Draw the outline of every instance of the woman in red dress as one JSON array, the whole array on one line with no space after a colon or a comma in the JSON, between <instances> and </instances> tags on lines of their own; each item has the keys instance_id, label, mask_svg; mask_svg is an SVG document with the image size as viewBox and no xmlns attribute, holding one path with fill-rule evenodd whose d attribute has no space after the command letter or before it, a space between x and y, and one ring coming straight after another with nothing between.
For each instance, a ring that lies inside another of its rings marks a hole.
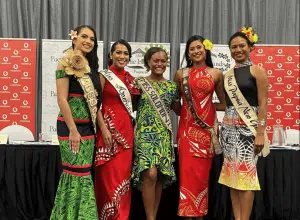
<instances>
[{"instance_id":1,"label":"woman in red dress","mask_svg":"<svg viewBox=\"0 0 300 220\"><path fill-rule=\"evenodd\" d=\"M102 109L102 114L98 119L100 130L97 134L95 160L95 192L99 218L101 220L111 220L115 219L122 220L128 220L130 211L131 191L130 181L132 165L133 141L133 137L134 133L132 119L132 99L134 95L138 95L140 93L132 83L134 78L123 68L129 63L131 55L131 47L126 41L121 39L114 43L111 48L110 56L112 63L109 69L101 72L100 77L103 90Z\"/></svg>"},{"instance_id":2,"label":"woman in red dress","mask_svg":"<svg viewBox=\"0 0 300 220\"><path fill-rule=\"evenodd\" d=\"M211 57L211 53L212 45L210 41L200 36L196 35L190 38L187 42L185 52L185 58L187 62L187 67L176 72L174 81L178 84L182 98L183 104L181 110L178 132L179 173L180 187L180 196L178 214L186 219L202 219L202 216L206 215L208 211L208 191L209 175L212 163L212 158L219 148L216 129L217 125L216 116L216 111L211 99L215 90L219 99L224 104L223 89L223 75L221 71L213 68Z\"/></svg>"}]
</instances>

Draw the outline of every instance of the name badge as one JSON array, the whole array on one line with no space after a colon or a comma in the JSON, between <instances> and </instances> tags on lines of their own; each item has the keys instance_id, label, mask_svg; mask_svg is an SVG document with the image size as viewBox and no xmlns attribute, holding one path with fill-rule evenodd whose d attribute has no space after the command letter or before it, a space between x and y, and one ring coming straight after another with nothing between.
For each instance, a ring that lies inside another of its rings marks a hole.
<instances>
[{"instance_id":1,"label":"name badge","mask_svg":"<svg viewBox=\"0 0 300 220\"><path fill-rule=\"evenodd\" d=\"M7 144L8 142L8 135L4 134L0 134L0 144Z\"/></svg>"},{"instance_id":2,"label":"name badge","mask_svg":"<svg viewBox=\"0 0 300 220\"><path fill-rule=\"evenodd\" d=\"M52 145L59 145L58 136L56 135L52 135L51 144Z\"/></svg>"}]
</instances>

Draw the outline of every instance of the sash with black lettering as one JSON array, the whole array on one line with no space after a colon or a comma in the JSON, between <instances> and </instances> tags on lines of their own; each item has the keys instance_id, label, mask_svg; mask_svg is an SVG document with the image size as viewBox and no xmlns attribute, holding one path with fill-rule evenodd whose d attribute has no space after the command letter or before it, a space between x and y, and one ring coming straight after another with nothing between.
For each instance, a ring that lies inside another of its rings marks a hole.
<instances>
[{"instance_id":1,"label":"sash with black lettering","mask_svg":"<svg viewBox=\"0 0 300 220\"><path fill-rule=\"evenodd\" d=\"M155 110L159 116L165 127L169 130L171 139L172 154L172 158L173 162L175 160L175 156L173 146L173 138L172 125L170 115L163 101L160 97L160 96L150 82L144 77L137 77L134 81L138 88L142 90L147 96L150 103Z\"/></svg>"},{"instance_id":2,"label":"sash with black lettering","mask_svg":"<svg viewBox=\"0 0 300 220\"><path fill-rule=\"evenodd\" d=\"M123 104L127 110L130 116L134 119L135 117L133 113L133 109L131 95L128 89L124 83L111 71L109 70L105 70L100 73L111 83L111 84L116 90L118 93L121 100Z\"/></svg>"},{"instance_id":3,"label":"sash with black lettering","mask_svg":"<svg viewBox=\"0 0 300 220\"><path fill-rule=\"evenodd\" d=\"M253 133L255 137L257 133L256 129L257 127L257 119L258 119L257 115L243 95L240 90L237 84L236 80L234 76L234 70L232 69L225 74L224 82L224 86L227 93L236 110L241 118L245 123L252 133ZM265 130L264 135L264 147L259 155L260 156L266 157L270 152L268 138Z\"/></svg>"},{"instance_id":4,"label":"sash with black lettering","mask_svg":"<svg viewBox=\"0 0 300 220\"><path fill-rule=\"evenodd\" d=\"M189 70L190 69L186 68L182 70L182 81L183 91L189 107L189 109L193 116L196 121L200 127L209 131L211 135L211 148L210 150L216 152L214 153L219 154L222 152L221 149L219 141L215 131L214 127L211 127L204 122L198 115L193 105L192 99L192 95L190 90L189 81Z\"/></svg>"},{"instance_id":5,"label":"sash with black lettering","mask_svg":"<svg viewBox=\"0 0 300 220\"><path fill-rule=\"evenodd\" d=\"M97 118L97 113L98 107L97 109L98 98L97 100L98 93L93 84L92 80L88 74L84 74L83 77L77 78L77 79L81 86L84 92L84 96L88 105L92 120L95 133L97 132L96 120Z\"/></svg>"}]
</instances>

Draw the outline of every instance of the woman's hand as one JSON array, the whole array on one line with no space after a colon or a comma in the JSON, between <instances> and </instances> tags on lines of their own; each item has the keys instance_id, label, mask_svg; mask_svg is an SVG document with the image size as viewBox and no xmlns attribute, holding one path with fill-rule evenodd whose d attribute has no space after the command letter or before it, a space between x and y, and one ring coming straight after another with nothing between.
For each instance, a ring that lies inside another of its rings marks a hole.
<instances>
[{"instance_id":1,"label":"woman's hand","mask_svg":"<svg viewBox=\"0 0 300 220\"><path fill-rule=\"evenodd\" d=\"M81 135L79 133L77 129L72 130L71 128L69 135L69 140L70 148L74 154L77 154L79 151L80 143L81 139Z\"/></svg>"},{"instance_id":2,"label":"woman's hand","mask_svg":"<svg viewBox=\"0 0 300 220\"><path fill-rule=\"evenodd\" d=\"M105 127L106 128L101 129L102 137L106 147L107 147L111 148L112 146L113 141L112 138L111 132Z\"/></svg>"},{"instance_id":3,"label":"woman's hand","mask_svg":"<svg viewBox=\"0 0 300 220\"><path fill-rule=\"evenodd\" d=\"M254 152L256 155L260 153L264 147L264 133L260 134L259 132L256 136L254 143Z\"/></svg>"}]
</instances>

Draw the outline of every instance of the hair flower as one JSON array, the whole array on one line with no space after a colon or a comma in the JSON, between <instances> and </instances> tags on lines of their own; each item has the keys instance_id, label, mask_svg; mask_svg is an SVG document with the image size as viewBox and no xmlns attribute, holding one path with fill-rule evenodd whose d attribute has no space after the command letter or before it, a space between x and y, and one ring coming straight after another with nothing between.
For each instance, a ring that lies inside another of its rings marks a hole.
<instances>
[{"instance_id":1,"label":"hair flower","mask_svg":"<svg viewBox=\"0 0 300 220\"><path fill-rule=\"evenodd\" d=\"M243 28L239 29L239 32L243 33L247 36L245 37L248 37L249 41L254 44L255 43L258 41L258 35L256 33L255 34L253 29L250 25L250 27L241 27Z\"/></svg>"},{"instance_id":2,"label":"hair flower","mask_svg":"<svg viewBox=\"0 0 300 220\"><path fill-rule=\"evenodd\" d=\"M89 72L91 71L87 60L80 52L81 51L73 51L72 49L68 49L65 54L60 61L60 63L64 68L67 75L74 75L79 78L83 76L84 74Z\"/></svg>"},{"instance_id":3,"label":"hair flower","mask_svg":"<svg viewBox=\"0 0 300 220\"><path fill-rule=\"evenodd\" d=\"M211 51L213 47L213 45L211 41L207 39L206 38L203 42L203 44L206 50L210 50Z\"/></svg>"},{"instance_id":4,"label":"hair flower","mask_svg":"<svg viewBox=\"0 0 300 220\"><path fill-rule=\"evenodd\" d=\"M68 34L73 41L74 38L77 39L77 31L75 31L71 30L69 34Z\"/></svg>"}]
</instances>

